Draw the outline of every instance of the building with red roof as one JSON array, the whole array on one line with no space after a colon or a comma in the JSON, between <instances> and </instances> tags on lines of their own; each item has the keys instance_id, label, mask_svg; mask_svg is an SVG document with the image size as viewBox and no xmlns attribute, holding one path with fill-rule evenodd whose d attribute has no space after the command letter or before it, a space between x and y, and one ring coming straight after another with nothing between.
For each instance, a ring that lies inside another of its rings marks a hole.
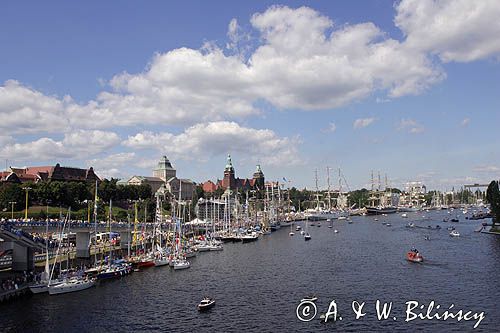
<instances>
[{"instance_id":1,"label":"building with red roof","mask_svg":"<svg viewBox=\"0 0 500 333\"><path fill-rule=\"evenodd\" d=\"M68 181L91 182L100 181L100 179L94 172L92 167L85 169L70 167L61 167L59 163L54 166L41 166L18 168L11 167L7 172L14 173L21 182L57 181L70 182Z\"/></svg>"}]
</instances>

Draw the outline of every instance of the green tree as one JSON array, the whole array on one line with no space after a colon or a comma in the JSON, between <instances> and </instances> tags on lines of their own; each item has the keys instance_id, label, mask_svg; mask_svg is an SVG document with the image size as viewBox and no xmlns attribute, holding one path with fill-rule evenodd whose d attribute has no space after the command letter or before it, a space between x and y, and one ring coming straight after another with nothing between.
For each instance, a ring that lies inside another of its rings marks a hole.
<instances>
[{"instance_id":1,"label":"green tree","mask_svg":"<svg viewBox=\"0 0 500 333\"><path fill-rule=\"evenodd\" d=\"M19 184L5 183L7 184L0 185L0 206L1 210L6 211L10 211L12 207L11 206L10 202L17 202L14 206L14 210L18 210L23 209L25 202L24 192Z\"/></svg>"},{"instance_id":2,"label":"green tree","mask_svg":"<svg viewBox=\"0 0 500 333\"><path fill-rule=\"evenodd\" d=\"M355 204L357 208L365 207L368 204L369 192L367 189L364 188L360 190L351 191L349 194L348 198L349 206L351 206Z\"/></svg>"},{"instance_id":3,"label":"green tree","mask_svg":"<svg viewBox=\"0 0 500 333\"><path fill-rule=\"evenodd\" d=\"M486 197L487 202L490 204L491 208L491 212L493 216L493 222L495 223L499 220L500 216L500 194L499 185L498 181L492 181L487 188Z\"/></svg>"}]
</instances>

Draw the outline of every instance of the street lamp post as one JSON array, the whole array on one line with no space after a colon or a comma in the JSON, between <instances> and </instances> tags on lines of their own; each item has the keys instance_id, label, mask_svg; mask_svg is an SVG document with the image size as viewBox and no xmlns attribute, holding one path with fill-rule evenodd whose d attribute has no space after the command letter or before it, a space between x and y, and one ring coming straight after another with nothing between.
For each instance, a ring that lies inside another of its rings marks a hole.
<instances>
[{"instance_id":1,"label":"street lamp post","mask_svg":"<svg viewBox=\"0 0 500 333\"><path fill-rule=\"evenodd\" d=\"M26 200L25 211L25 220L29 219L28 218L28 193L30 189L31 191L31 188L29 187L24 187L23 189L25 190L26 194L26 198L25 202Z\"/></svg>"},{"instance_id":2,"label":"street lamp post","mask_svg":"<svg viewBox=\"0 0 500 333\"><path fill-rule=\"evenodd\" d=\"M8 203L12 204L11 205L11 219L14 220L14 205L18 202L12 201Z\"/></svg>"}]
</instances>

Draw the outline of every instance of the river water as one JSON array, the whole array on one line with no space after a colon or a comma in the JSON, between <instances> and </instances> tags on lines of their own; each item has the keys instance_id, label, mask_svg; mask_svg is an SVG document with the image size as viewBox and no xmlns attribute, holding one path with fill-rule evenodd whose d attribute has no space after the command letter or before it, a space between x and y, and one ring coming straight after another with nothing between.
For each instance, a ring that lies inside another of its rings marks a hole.
<instances>
[{"instance_id":1,"label":"river water","mask_svg":"<svg viewBox=\"0 0 500 333\"><path fill-rule=\"evenodd\" d=\"M476 332L499 332L500 305L500 236L475 233L474 229L483 221L468 221L461 216L459 223L441 222L449 214L445 211L432 212L408 213L408 218L401 218L399 214L375 217L353 217L353 224L335 220L331 229L325 221L320 226L308 226L313 240L306 242L297 231L293 237L289 237L290 228L283 228L250 244L225 244L224 251L203 253L192 259L190 270L174 271L167 267L151 268L118 280L101 282L94 288L77 293L56 296L36 295L0 306L0 332L98 332L123 331L146 332L154 331L173 332L305 332L328 331L353 332L423 331L428 332L457 332L472 331L477 320L464 321L414 320L406 322L406 301L417 301L426 307L432 301L441 306L440 313L454 305L451 311L461 310L486 313ZM317 317L308 323L297 319L296 309L303 297L316 294ZM377 320L375 301L392 302L392 310L388 320ZM206 313L198 313L196 305L206 294L216 299L216 306ZM405 253L412 247L418 248L425 258L423 265L405 261ZM328 323L320 322L319 315L326 312L334 299L338 312L336 321L331 317ZM351 307L352 301L365 302L363 310L366 315L357 319ZM443 229L435 230L405 227L412 220L417 226L440 225ZM446 228L452 225L462 234L459 238L451 238ZM385 226L383 222L390 222L393 226Z\"/></svg>"}]
</instances>

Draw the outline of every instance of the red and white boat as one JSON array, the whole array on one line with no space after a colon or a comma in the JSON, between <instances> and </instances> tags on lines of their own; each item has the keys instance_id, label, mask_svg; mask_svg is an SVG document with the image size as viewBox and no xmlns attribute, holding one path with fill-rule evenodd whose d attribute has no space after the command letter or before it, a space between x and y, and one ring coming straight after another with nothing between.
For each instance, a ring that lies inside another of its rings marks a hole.
<instances>
[{"instance_id":1,"label":"red and white boat","mask_svg":"<svg viewBox=\"0 0 500 333\"><path fill-rule=\"evenodd\" d=\"M423 262L423 257L416 249L412 249L407 253L406 257L408 261L413 262L419 263Z\"/></svg>"}]
</instances>

